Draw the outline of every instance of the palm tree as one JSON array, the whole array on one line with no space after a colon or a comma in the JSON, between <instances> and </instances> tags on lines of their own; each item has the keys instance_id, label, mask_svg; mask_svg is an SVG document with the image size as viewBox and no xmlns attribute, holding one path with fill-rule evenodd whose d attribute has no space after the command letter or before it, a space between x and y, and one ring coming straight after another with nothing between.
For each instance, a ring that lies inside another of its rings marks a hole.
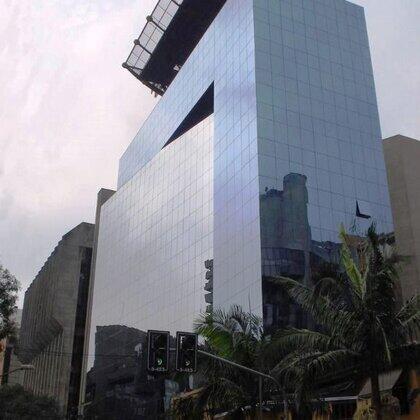
<instances>
[{"instance_id":1,"label":"palm tree","mask_svg":"<svg viewBox=\"0 0 420 420\"><path fill-rule=\"evenodd\" d=\"M245 312L238 306L232 306L229 311L215 310L211 315L203 313L195 323L195 331L205 339L204 349L211 353L263 373L268 373L275 363L266 356L273 341L264 333L262 319L251 313ZM195 403L188 407L189 412L195 412L198 416L205 410L211 411L218 409L223 409L230 412L241 411L247 406L254 410L258 401L258 379L254 376L245 372L231 367L224 363L202 357L199 364L202 373L205 378L204 385L194 399ZM265 388L265 392L269 392L270 388Z\"/></svg>"},{"instance_id":2,"label":"palm tree","mask_svg":"<svg viewBox=\"0 0 420 420\"><path fill-rule=\"evenodd\" d=\"M420 363L420 346L414 339L420 330L420 295L414 296L403 305L399 304L396 291L398 276L398 267L402 260L376 231L373 224L367 232L367 238L359 239L353 256L355 238L347 234L342 227L341 233L342 245L341 254L342 270L332 276L319 280L313 289L289 278L282 277L270 279L285 289L290 297L302 307L313 319L318 326L315 330L289 328L276 334L276 344L285 357L272 371L284 383L293 384L297 400L301 403L311 400L319 389L331 384L357 378L370 379L372 390L372 403L378 420L382 419L382 406L379 385L379 374L393 369L412 367Z\"/></svg>"}]
</instances>

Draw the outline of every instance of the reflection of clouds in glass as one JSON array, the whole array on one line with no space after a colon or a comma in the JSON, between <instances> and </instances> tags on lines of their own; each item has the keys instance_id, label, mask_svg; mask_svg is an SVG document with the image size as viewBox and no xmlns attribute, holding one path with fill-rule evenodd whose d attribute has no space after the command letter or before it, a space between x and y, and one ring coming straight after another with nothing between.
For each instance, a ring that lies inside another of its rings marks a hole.
<instances>
[{"instance_id":1,"label":"reflection of clouds in glass","mask_svg":"<svg viewBox=\"0 0 420 420\"><path fill-rule=\"evenodd\" d=\"M113 195L102 208L96 265L92 315L92 324L89 349L95 349L95 327L102 325L122 324L144 330L151 329L169 330L173 333L178 330L191 330L193 318L205 309L204 293L205 271L204 261L213 256L213 117L208 117L162 150Z\"/></svg>"}]
</instances>

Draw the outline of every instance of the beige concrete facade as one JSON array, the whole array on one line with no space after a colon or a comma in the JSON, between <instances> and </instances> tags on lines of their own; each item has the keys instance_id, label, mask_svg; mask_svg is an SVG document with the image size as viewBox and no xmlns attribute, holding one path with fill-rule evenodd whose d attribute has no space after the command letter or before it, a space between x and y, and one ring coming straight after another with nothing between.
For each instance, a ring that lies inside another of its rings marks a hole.
<instances>
[{"instance_id":1,"label":"beige concrete facade","mask_svg":"<svg viewBox=\"0 0 420 420\"><path fill-rule=\"evenodd\" d=\"M25 372L24 387L38 395L46 395L56 398L64 414L74 410L77 405L79 393L84 334L94 232L94 224L81 223L64 236L25 293L19 348L20 362L34 364L35 370Z\"/></svg>"},{"instance_id":2,"label":"beige concrete facade","mask_svg":"<svg viewBox=\"0 0 420 420\"><path fill-rule=\"evenodd\" d=\"M415 293L420 293L420 141L400 135L397 135L384 140L384 148L390 194L395 230L395 236L399 254L409 256L409 262L404 265L401 284L403 299L407 299Z\"/></svg>"}]
</instances>

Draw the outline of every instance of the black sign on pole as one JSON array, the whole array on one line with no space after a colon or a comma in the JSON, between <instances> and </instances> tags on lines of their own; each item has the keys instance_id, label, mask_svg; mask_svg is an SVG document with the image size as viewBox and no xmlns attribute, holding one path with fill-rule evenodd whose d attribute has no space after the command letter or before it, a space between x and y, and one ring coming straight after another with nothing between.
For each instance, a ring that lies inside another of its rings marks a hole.
<instances>
[{"instance_id":1,"label":"black sign on pole","mask_svg":"<svg viewBox=\"0 0 420 420\"><path fill-rule=\"evenodd\" d=\"M176 370L179 372L189 373L193 373L197 371L197 349L198 339L197 334L186 332L177 332L176 339Z\"/></svg>"},{"instance_id":2,"label":"black sign on pole","mask_svg":"<svg viewBox=\"0 0 420 420\"><path fill-rule=\"evenodd\" d=\"M210 315L213 311L213 259L209 259L211 260L206 260L204 264L206 269L205 276L206 282L204 288L204 289L207 293L205 295L205 302L208 304L206 308L206 312Z\"/></svg>"},{"instance_id":3,"label":"black sign on pole","mask_svg":"<svg viewBox=\"0 0 420 420\"><path fill-rule=\"evenodd\" d=\"M170 335L169 331L162 331L148 330L148 350L147 367L147 371L161 373L168 372L169 368Z\"/></svg>"}]
</instances>

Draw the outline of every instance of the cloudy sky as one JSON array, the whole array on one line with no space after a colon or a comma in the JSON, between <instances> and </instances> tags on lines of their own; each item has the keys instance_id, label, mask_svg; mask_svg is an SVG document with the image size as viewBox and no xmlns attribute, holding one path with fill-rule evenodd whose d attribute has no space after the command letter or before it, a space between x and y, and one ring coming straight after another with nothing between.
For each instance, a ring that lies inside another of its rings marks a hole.
<instances>
[{"instance_id":1,"label":"cloudy sky","mask_svg":"<svg viewBox=\"0 0 420 420\"><path fill-rule=\"evenodd\" d=\"M115 188L118 160L156 102L148 90L121 67L156 0L0 0L0 262L20 278L23 293L63 234L82 221L93 222L97 190L102 187ZM420 139L420 0L354 0L366 9L384 138L399 133Z\"/></svg>"}]
</instances>

